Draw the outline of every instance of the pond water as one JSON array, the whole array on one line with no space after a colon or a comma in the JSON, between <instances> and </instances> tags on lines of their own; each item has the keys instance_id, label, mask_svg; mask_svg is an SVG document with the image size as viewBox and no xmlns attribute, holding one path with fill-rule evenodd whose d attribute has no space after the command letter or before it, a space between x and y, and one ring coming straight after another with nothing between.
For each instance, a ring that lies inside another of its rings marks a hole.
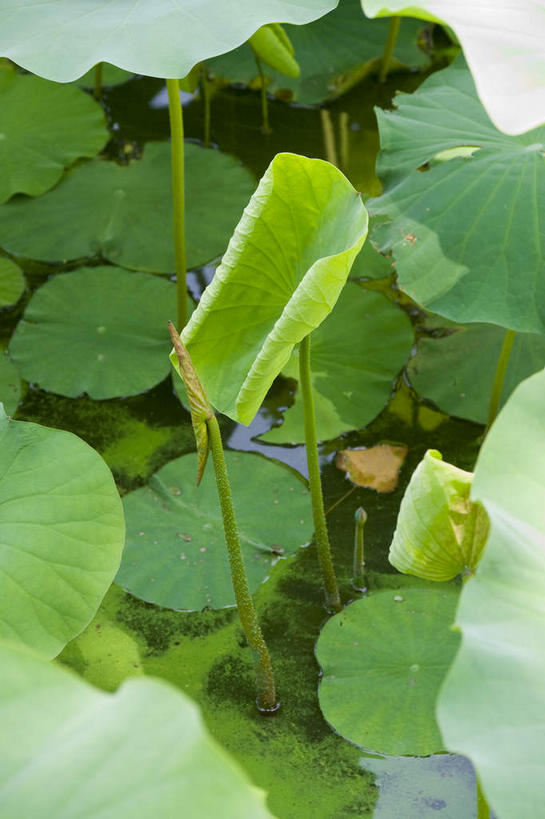
<instances>
[{"instance_id":1,"label":"pond water","mask_svg":"<svg viewBox=\"0 0 545 819\"><path fill-rule=\"evenodd\" d=\"M334 733L321 715L317 697L319 670L314 654L314 645L326 616L313 544L274 564L270 579L257 591L256 604L273 659L282 708L274 718L262 719L253 707L253 662L233 609L185 613L162 609L137 600L114 584L89 628L66 648L60 659L94 684L111 691L128 675L146 673L165 678L197 700L210 731L241 763L256 784L268 791L270 811L281 819L339 819L356 816L374 816L389 819L467 819L475 814L474 772L467 760L448 754L419 758L371 756ZM428 448L440 449L447 461L469 470L474 466L483 427L450 418L416 396L402 374L395 383L389 404L369 427L327 442L321 449L325 502L335 561L345 601L356 595L350 588L355 511L360 504L367 510L366 545L370 585L401 588L405 581L388 563L387 556L401 497L413 470ZM396 89L413 90L424 75L395 75L382 87L370 78L328 107L326 119L319 109L270 102L271 135L261 134L259 94L233 87L218 91L212 99L212 143L240 160L258 179L276 152L289 151L327 159L323 127L332 126L339 160L354 186L368 196L381 190L374 170L378 140L373 105L388 106ZM195 448L189 415L181 406L169 378L155 388L137 397L102 401L63 398L30 386L14 417L73 431L97 449L111 468L122 494L141 486L163 464ZM105 92L104 101L115 136L107 149L112 156L136 155L147 141L169 139L167 100L162 81L137 77ZM280 378L269 394L264 407L249 429L222 418L222 433L229 448L258 452L306 475L304 447L267 445L255 438L280 418L280 409L293 401L294 383ZM385 442L405 445L408 450L397 489L388 493L353 486L335 464L335 454L341 449L372 446ZM187 139L201 140L203 127L203 105L198 96L183 106ZM30 264L24 269L32 289L58 270L76 267ZM2 339L6 343L24 308L26 301L2 315ZM190 290L197 298L213 273L213 265L190 273ZM389 281L368 283L393 299L401 298ZM417 309L404 298L403 305L418 331L422 319Z\"/></svg>"}]
</instances>

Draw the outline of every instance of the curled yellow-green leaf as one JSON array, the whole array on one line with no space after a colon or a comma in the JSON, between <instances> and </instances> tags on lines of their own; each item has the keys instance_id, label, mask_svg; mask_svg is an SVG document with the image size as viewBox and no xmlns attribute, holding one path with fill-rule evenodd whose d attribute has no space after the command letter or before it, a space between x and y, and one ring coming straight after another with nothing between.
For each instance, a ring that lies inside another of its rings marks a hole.
<instances>
[{"instance_id":1,"label":"curled yellow-green leaf","mask_svg":"<svg viewBox=\"0 0 545 819\"><path fill-rule=\"evenodd\" d=\"M285 31L279 24L269 24L261 27L249 38L249 42L255 54L272 68L287 76L295 78L299 76L300 68L294 57L294 48Z\"/></svg>"},{"instance_id":2,"label":"curled yellow-green leaf","mask_svg":"<svg viewBox=\"0 0 545 819\"><path fill-rule=\"evenodd\" d=\"M461 573L472 574L478 562L487 539L489 524L487 514L481 504L470 500L470 492L473 475L442 460L441 454L435 450L428 450L413 474L402 501L395 531L389 554L389 561L401 572L436 581L447 581Z\"/></svg>"}]
</instances>

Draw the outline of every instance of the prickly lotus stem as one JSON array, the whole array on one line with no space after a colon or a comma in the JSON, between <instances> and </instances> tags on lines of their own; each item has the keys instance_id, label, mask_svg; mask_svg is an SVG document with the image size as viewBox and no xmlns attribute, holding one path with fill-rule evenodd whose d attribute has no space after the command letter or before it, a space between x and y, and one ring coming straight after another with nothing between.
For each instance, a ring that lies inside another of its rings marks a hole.
<instances>
[{"instance_id":1,"label":"prickly lotus stem","mask_svg":"<svg viewBox=\"0 0 545 819\"><path fill-rule=\"evenodd\" d=\"M359 507L356 511L355 516L355 535L354 548L353 577L352 584L355 589L362 592L366 591L365 580L365 567L364 544L364 529L367 518L367 515L363 507Z\"/></svg>"},{"instance_id":2,"label":"prickly lotus stem","mask_svg":"<svg viewBox=\"0 0 545 819\"><path fill-rule=\"evenodd\" d=\"M197 484L198 486L204 473L210 447L207 422L214 414L213 409L209 402L204 389L197 374L190 356L172 322L168 321L169 331L178 362L180 373L185 385L197 447Z\"/></svg>"}]
</instances>

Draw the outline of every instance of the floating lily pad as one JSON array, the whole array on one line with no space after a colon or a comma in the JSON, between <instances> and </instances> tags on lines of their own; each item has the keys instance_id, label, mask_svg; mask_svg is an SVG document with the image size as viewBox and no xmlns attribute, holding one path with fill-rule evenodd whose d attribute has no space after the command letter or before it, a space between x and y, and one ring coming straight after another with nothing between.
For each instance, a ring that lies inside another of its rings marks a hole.
<instances>
[{"instance_id":1,"label":"floating lily pad","mask_svg":"<svg viewBox=\"0 0 545 819\"><path fill-rule=\"evenodd\" d=\"M300 72L299 77L291 78L265 67L265 72L269 81L268 90L282 92L289 91L295 101L305 104L317 104L338 93L351 75L355 73L359 79L378 67L383 53L388 27L388 20L371 21L362 14L360 0L341 0L337 8L319 19L304 26L288 25L284 27L293 45ZM249 84L259 76L251 47L246 43L235 50L207 62L208 66L218 75L232 82ZM395 65L422 66L430 60L417 46L417 35L422 26L420 22L407 20L401 28L394 54Z\"/></svg>"},{"instance_id":2,"label":"floating lily pad","mask_svg":"<svg viewBox=\"0 0 545 819\"><path fill-rule=\"evenodd\" d=\"M113 579L119 563L124 540L124 524L122 506L111 474L100 456L84 442L71 433L50 429L31 423L13 421L0 411L0 450L2 454L2 473L0 477L0 504L2 508L2 521L0 527L0 574L2 578L2 594L0 598L0 638L16 640L53 657L90 622Z\"/></svg>"},{"instance_id":3,"label":"floating lily pad","mask_svg":"<svg viewBox=\"0 0 545 819\"><path fill-rule=\"evenodd\" d=\"M445 0L419 0L409 3L405 0L361 0L365 13L372 17L376 15L406 15L447 22L459 39L475 79L483 104L498 127L508 133L520 133L543 123L545 119L545 93L542 80L545 67L541 38L545 23L545 10L541 3L530 0L519 0L515 5L509 0L495 0L493 6L494 22L491 28L490 7L472 0L457 0L453 3Z\"/></svg>"},{"instance_id":4,"label":"floating lily pad","mask_svg":"<svg viewBox=\"0 0 545 819\"><path fill-rule=\"evenodd\" d=\"M127 542L117 580L120 585L136 596L158 605L178 610L199 610L206 607L219 608L235 605L214 471L210 463L198 488L195 483L197 467L195 454L191 454L170 462L153 477L148 486L130 493L123 498L127 523ZM254 591L267 577L273 564L281 554L291 554L310 540L313 528L309 494L303 483L290 471L257 455L245 453L225 452L250 590Z\"/></svg>"},{"instance_id":5,"label":"floating lily pad","mask_svg":"<svg viewBox=\"0 0 545 819\"><path fill-rule=\"evenodd\" d=\"M460 57L451 67L430 77L414 94L399 96L395 112L377 111L383 151L377 168L386 185L384 195L367 203L371 212L388 221L376 229L373 237L382 252L392 251L401 288L420 305L458 322L487 322L523 332L545 332L545 262L542 226L545 222L545 206L539 193L545 188L545 126L516 137L507 136L494 128L476 95L472 77ZM435 155L460 146L480 147L471 155L433 163ZM416 169L431 161L429 171L421 172Z\"/></svg>"},{"instance_id":6,"label":"floating lily pad","mask_svg":"<svg viewBox=\"0 0 545 819\"><path fill-rule=\"evenodd\" d=\"M370 488L382 493L392 492L398 486L399 473L408 451L406 446L386 444L381 444L367 449L351 450L341 450L336 457L336 466L347 472L347 476L355 485Z\"/></svg>"},{"instance_id":7,"label":"floating lily pad","mask_svg":"<svg viewBox=\"0 0 545 819\"><path fill-rule=\"evenodd\" d=\"M25 311L24 317L18 324L10 345L10 352L23 377L47 390L74 398L85 392L92 398L103 399L138 394L162 381L169 373L168 353L170 348L167 323L176 313L176 286L171 282L145 273L131 273L120 268L101 266L58 275L51 279L35 292Z\"/></svg>"},{"instance_id":8,"label":"floating lily pad","mask_svg":"<svg viewBox=\"0 0 545 819\"><path fill-rule=\"evenodd\" d=\"M0 308L12 305L18 301L25 289L25 281L23 273L20 267L14 262L9 259L1 257L0 260Z\"/></svg>"},{"instance_id":9,"label":"floating lily pad","mask_svg":"<svg viewBox=\"0 0 545 819\"><path fill-rule=\"evenodd\" d=\"M449 327L448 335L438 338L422 337L418 342L416 356L409 361L408 372L411 383L421 396L432 400L443 410L449 414L481 423L487 423L490 398L497 364L505 334L505 329L485 324L469 325ZM545 367L545 336L536 334L517 333L509 359L501 399L502 406L518 384L527 377Z\"/></svg>"},{"instance_id":10,"label":"floating lily pad","mask_svg":"<svg viewBox=\"0 0 545 819\"><path fill-rule=\"evenodd\" d=\"M265 807L264 794L252 785L236 764L206 731L197 706L179 690L162 681L151 679L130 679L114 695L100 691L69 672L18 646L6 644L0 646L2 672L0 680L0 714L3 728L0 743L2 774L0 781L0 798L4 816L33 817L135 817L139 818L189 816L193 819L208 819L213 816L229 819L266 819L271 816Z\"/></svg>"},{"instance_id":11,"label":"floating lily pad","mask_svg":"<svg viewBox=\"0 0 545 819\"><path fill-rule=\"evenodd\" d=\"M311 341L311 372L315 402L317 433L319 440L332 439L344 432L366 426L385 406L391 393L394 379L408 358L413 340L412 327L406 314L380 294L363 290L355 284L347 283L333 312L313 334ZM305 440L302 399L298 390L294 405L285 412L283 424L270 430L260 438L273 443L301 442ZM282 372L285 376L299 378L298 348Z\"/></svg>"},{"instance_id":12,"label":"floating lily pad","mask_svg":"<svg viewBox=\"0 0 545 819\"><path fill-rule=\"evenodd\" d=\"M46 191L58 182L65 169L80 157L93 157L102 149L109 137L102 108L97 102L77 88L58 84L30 75L23 75L13 72L0 89L0 104L2 111L0 142L0 202L4 202L17 192L36 196Z\"/></svg>"},{"instance_id":13,"label":"floating lily pad","mask_svg":"<svg viewBox=\"0 0 545 819\"><path fill-rule=\"evenodd\" d=\"M444 746L435 718L435 704L440 686L458 648L459 636L449 628L454 620L458 593L451 587L426 589L407 587L398 592L391 590L378 591L349 605L339 614L327 621L317 642L316 655L323 672L319 693L320 707L326 719L343 737L368 750L393 755L426 755L443 750Z\"/></svg>"},{"instance_id":14,"label":"floating lily pad","mask_svg":"<svg viewBox=\"0 0 545 819\"><path fill-rule=\"evenodd\" d=\"M102 59L129 71L156 77L185 77L196 63L227 51L244 42L262 25L279 21L301 25L319 17L335 7L337 0L238 0L236 10L222 0L155 0L152 5L123 0L94 0L92 6L82 6L81 0L57 0L37 3L33 0L18 0L17 4L0 10L0 54L39 75L61 82L68 82L82 75Z\"/></svg>"},{"instance_id":15,"label":"floating lily pad","mask_svg":"<svg viewBox=\"0 0 545 819\"><path fill-rule=\"evenodd\" d=\"M475 765L487 800L498 817L532 819L543 812L545 709L545 544L545 462L542 455L545 450L545 433L543 409L545 401L545 371L541 371L519 385L491 427L477 460L471 498L484 504L490 519L490 534L482 557L474 576L464 584L455 621L462 631L462 644L443 687L438 704L438 719L448 748L467 755Z\"/></svg>"},{"instance_id":16,"label":"floating lily pad","mask_svg":"<svg viewBox=\"0 0 545 819\"><path fill-rule=\"evenodd\" d=\"M172 229L171 170L170 145L165 143L147 143L142 158L124 166L98 158L68 172L56 188L38 199L14 201L0 208L0 244L14 254L46 261L60 261L101 255L114 263L136 270L164 273L175 271ZM198 266L219 255L224 251L236 222L254 187L252 177L233 157L189 143L185 145L186 157L186 193L187 203L186 226L188 267Z\"/></svg>"}]
</instances>

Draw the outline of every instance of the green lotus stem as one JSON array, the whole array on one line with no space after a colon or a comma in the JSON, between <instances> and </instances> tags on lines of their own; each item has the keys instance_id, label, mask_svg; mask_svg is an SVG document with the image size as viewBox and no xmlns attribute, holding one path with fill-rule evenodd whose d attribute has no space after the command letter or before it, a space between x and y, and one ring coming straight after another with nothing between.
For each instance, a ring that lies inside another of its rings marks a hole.
<instances>
[{"instance_id":1,"label":"green lotus stem","mask_svg":"<svg viewBox=\"0 0 545 819\"><path fill-rule=\"evenodd\" d=\"M221 509L236 602L241 622L249 644L257 656L256 679L258 709L263 713L272 713L280 707L276 697L275 683L270 656L258 622L254 605L249 589L236 522L220 431L216 416L212 415L207 421L210 445L212 454Z\"/></svg>"},{"instance_id":2,"label":"green lotus stem","mask_svg":"<svg viewBox=\"0 0 545 819\"><path fill-rule=\"evenodd\" d=\"M339 118L340 144L340 169L346 174L348 170L349 158L350 153L349 144L349 114L345 111L341 111Z\"/></svg>"},{"instance_id":3,"label":"green lotus stem","mask_svg":"<svg viewBox=\"0 0 545 819\"><path fill-rule=\"evenodd\" d=\"M476 785L477 807L477 815L476 819L490 819L490 809L481 787L478 777L476 777Z\"/></svg>"},{"instance_id":4,"label":"green lotus stem","mask_svg":"<svg viewBox=\"0 0 545 819\"><path fill-rule=\"evenodd\" d=\"M258 55L254 51L254 55L256 64L260 78L261 90L262 123L262 129L265 134L270 134L271 130L269 122L269 116L268 101L266 89L266 80L261 61Z\"/></svg>"},{"instance_id":5,"label":"green lotus stem","mask_svg":"<svg viewBox=\"0 0 545 819\"><path fill-rule=\"evenodd\" d=\"M177 308L178 326L180 330L184 328L187 321L186 251L185 236L185 204L184 181L184 140L183 119L179 83L179 79L166 79L168 93L171 136L171 161L172 177L174 245L177 283Z\"/></svg>"},{"instance_id":6,"label":"green lotus stem","mask_svg":"<svg viewBox=\"0 0 545 819\"><path fill-rule=\"evenodd\" d=\"M379 73L379 82L382 83L386 80L391 64L394 50L398 35L400 26L401 18L395 16L390 19L390 21L385 46Z\"/></svg>"},{"instance_id":7,"label":"green lotus stem","mask_svg":"<svg viewBox=\"0 0 545 819\"><path fill-rule=\"evenodd\" d=\"M339 167L334 130L329 110L321 107L320 114L326 160L336 167Z\"/></svg>"},{"instance_id":8,"label":"green lotus stem","mask_svg":"<svg viewBox=\"0 0 545 819\"><path fill-rule=\"evenodd\" d=\"M95 65L94 76L94 86L93 97L96 99L100 99L102 92L103 62L99 62Z\"/></svg>"},{"instance_id":9,"label":"green lotus stem","mask_svg":"<svg viewBox=\"0 0 545 819\"><path fill-rule=\"evenodd\" d=\"M210 83L208 76L206 65L201 62L201 88L204 107L204 146L209 149L211 142L211 106Z\"/></svg>"},{"instance_id":10,"label":"green lotus stem","mask_svg":"<svg viewBox=\"0 0 545 819\"><path fill-rule=\"evenodd\" d=\"M342 609L339 591L331 554L323 501L318 453L315 419L314 400L312 389L310 361L310 334L300 342L299 359L299 380L303 404L305 439L310 491L312 503L314 526L314 532L318 555L324 586L326 606L329 610L338 611Z\"/></svg>"},{"instance_id":11,"label":"green lotus stem","mask_svg":"<svg viewBox=\"0 0 545 819\"><path fill-rule=\"evenodd\" d=\"M501 351L499 356L490 399L487 426L487 432L495 419L499 410L501 395L503 388L506 372L509 360L515 337L515 331L511 330L506 330Z\"/></svg>"},{"instance_id":12,"label":"green lotus stem","mask_svg":"<svg viewBox=\"0 0 545 819\"><path fill-rule=\"evenodd\" d=\"M364 543L364 529L367 518L367 515L363 507L359 507L355 514L355 536L354 549L353 572L353 577L352 584L355 589L362 592L366 591L365 580L365 566Z\"/></svg>"}]
</instances>

